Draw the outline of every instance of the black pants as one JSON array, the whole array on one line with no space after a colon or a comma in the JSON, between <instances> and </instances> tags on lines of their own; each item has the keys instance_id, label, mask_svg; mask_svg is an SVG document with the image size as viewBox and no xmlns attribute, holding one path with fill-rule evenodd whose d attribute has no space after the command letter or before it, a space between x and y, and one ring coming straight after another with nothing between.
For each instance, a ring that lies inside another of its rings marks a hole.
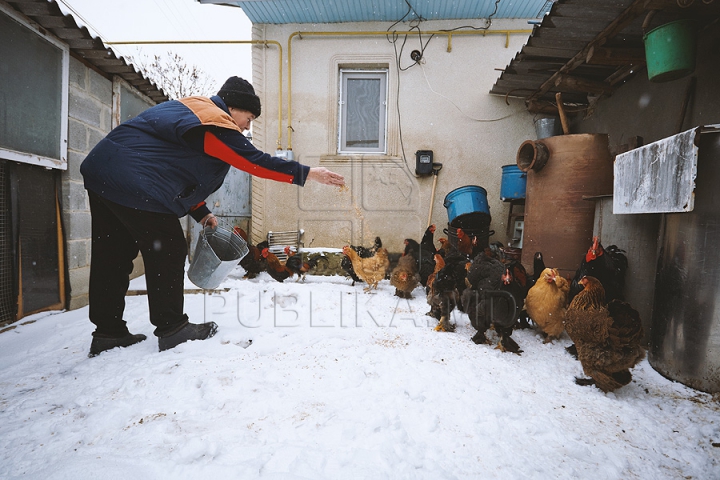
<instances>
[{"instance_id":1,"label":"black pants","mask_svg":"<svg viewBox=\"0 0 720 480\"><path fill-rule=\"evenodd\" d=\"M92 243L89 293L89 319L97 327L93 335L120 337L129 333L124 318L125 298L129 284L129 276L133 269L133 259L141 252L145 268L150 320L155 327L155 335L160 337L172 334L187 323L188 319L184 312L184 269L187 252L186 239L176 215L142 211L122 206L109 201L92 192L88 192L92 219Z\"/></svg>"}]
</instances>

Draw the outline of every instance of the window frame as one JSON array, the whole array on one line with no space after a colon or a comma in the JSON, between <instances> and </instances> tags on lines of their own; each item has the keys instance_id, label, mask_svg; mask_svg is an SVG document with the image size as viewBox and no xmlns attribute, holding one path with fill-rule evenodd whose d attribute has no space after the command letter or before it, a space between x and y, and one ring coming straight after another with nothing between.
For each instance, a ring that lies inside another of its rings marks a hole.
<instances>
[{"instance_id":1,"label":"window frame","mask_svg":"<svg viewBox=\"0 0 720 480\"><path fill-rule=\"evenodd\" d=\"M389 68L349 68L340 68L339 74L338 127L337 150L339 154L371 154L386 155L388 151L388 98ZM347 101L347 81L353 79L361 79L364 78L378 79L381 83L381 92L378 100L380 110L378 130L380 141L379 147L348 147L346 141Z\"/></svg>"},{"instance_id":2,"label":"window frame","mask_svg":"<svg viewBox=\"0 0 720 480\"><path fill-rule=\"evenodd\" d=\"M130 84L130 83L118 76L113 76L113 100L111 126L113 128L123 123L122 116L122 102L123 90L126 90L128 94L133 95L148 105L147 109L157 105L151 98L145 95Z\"/></svg>"},{"instance_id":3,"label":"window frame","mask_svg":"<svg viewBox=\"0 0 720 480\"><path fill-rule=\"evenodd\" d=\"M0 12L49 43L60 51L61 59L61 91L60 134L59 143L58 158L49 157L33 153L14 150L0 145L0 158L12 161L37 165L53 169L67 170L68 166L67 156L68 146L69 100L69 70L70 50L69 46L58 39L48 34L42 29L33 24L13 10L0 4Z\"/></svg>"}]
</instances>

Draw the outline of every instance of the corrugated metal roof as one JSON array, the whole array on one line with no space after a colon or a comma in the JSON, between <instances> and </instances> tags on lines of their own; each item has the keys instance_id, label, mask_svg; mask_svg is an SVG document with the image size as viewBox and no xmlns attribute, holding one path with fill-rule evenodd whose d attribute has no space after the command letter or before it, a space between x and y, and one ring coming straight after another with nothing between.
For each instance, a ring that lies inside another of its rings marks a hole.
<instances>
[{"instance_id":1,"label":"corrugated metal roof","mask_svg":"<svg viewBox=\"0 0 720 480\"><path fill-rule=\"evenodd\" d=\"M47 30L67 44L72 53L108 75L118 75L154 101L158 103L169 100L167 96L163 90L152 82L133 66L128 64L123 57L118 57L112 49L105 46L100 38L92 36L86 27L80 26L72 15L63 13L58 4L53 0L7 0L9 6L21 13L41 27Z\"/></svg>"},{"instance_id":2,"label":"corrugated metal roof","mask_svg":"<svg viewBox=\"0 0 720 480\"><path fill-rule=\"evenodd\" d=\"M645 53L643 39L643 21L651 22L647 28L682 18L695 19L697 28L716 28L720 17L720 1L681 1L676 0L557 0L541 23L535 27L527 43L505 69L491 90L490 94L524 98L530 112L553 113L557 111L555 93L562 93L563 103L570 104L577 109L587 108L589 112L599 99L610 94L645 67Z\"/></svg>"},{"instance_id":3,"label":"corrugated metal roof","mask_svg":"<svg viewBox=\"0 0 720 480\"><path fill-rule=\"evenodd\" d=\"M553 0L354 0L350 1L328 0L243 0L235 1L213 0L197 0L201 3L212 3L236 6L241 8L252 22L258 24L322 23L365 22L373 21L394 22L403 19L408 21L420 18L426 20L464 19L478 19L491 17L496 19L541 18L550 8Z\"/></svg>"}]
</instances>

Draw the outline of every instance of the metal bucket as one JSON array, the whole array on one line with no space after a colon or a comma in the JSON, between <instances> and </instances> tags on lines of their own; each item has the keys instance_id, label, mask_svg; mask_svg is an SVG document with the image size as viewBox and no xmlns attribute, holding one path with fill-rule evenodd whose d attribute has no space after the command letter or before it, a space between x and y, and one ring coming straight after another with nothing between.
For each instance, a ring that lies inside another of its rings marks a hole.
<instances>
[{"instance_id":1,"label":"metal bucket","mask_svg":"<svg viewBox=\"0 0 720 480\"><path fill-rule=\"evenodd\" d=\"M521 171L517 165L506 165L502 167L502 172L500 198L503 201L522 199L526 198L527 177L527 173Z\"/></svg>"},{"instance_id":2,"label":"metal bucket","mask_svg":"<svg viewBox=\"0 0 720 480\"><path fill-rule=\"evenodd\" d=\"M443 204L447 210L449 222L453 222L455 218L467 214L479 212L490 215L487 199L487 193L485 189L479 186L470 185L457 188L447 194L444 200Z\"/></svg>"},{"instance_id":3,"label":"metal bucket","mask_svg":"<svg viewBox=\"0 0 720 480\"><path fill-rule=\"evenodd\" d=\"M229 230L219 227L214 228L206 227L200 232L191 264L188 270L188 277L191 282L200 288L207 289L215 289L238 264L239 262L249 251L247 244L240 236Z\"/></svg>"},{"instance_id":4,"label":"metal bucket","mask_svg":"<svg viewBox=\"0 0 720 480\"><path fill-rule=\"evenodd\" d=\"M543 118L540 118L534 121L535 131L536 129L536 135L538 140L558 135L560 135L562 132L560 120L558 117L547 117Z\"/></svg>"}]
</instances>

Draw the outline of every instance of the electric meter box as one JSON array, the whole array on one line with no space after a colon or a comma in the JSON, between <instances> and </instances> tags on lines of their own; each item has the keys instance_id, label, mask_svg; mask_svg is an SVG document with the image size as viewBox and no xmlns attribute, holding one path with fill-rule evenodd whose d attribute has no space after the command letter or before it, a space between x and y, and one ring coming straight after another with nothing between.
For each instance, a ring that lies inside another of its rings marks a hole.
<instances>
[{"instance_id":1,"label":"electric meter box","mask_svg":"<svg viewBox=\"0 0 720 480\"><path fill-rule=\"evenodd\" d=\"M433 150L417 150L416 153L416 175L429 175L433 173Z\"/></svg>"}]
</instances>

